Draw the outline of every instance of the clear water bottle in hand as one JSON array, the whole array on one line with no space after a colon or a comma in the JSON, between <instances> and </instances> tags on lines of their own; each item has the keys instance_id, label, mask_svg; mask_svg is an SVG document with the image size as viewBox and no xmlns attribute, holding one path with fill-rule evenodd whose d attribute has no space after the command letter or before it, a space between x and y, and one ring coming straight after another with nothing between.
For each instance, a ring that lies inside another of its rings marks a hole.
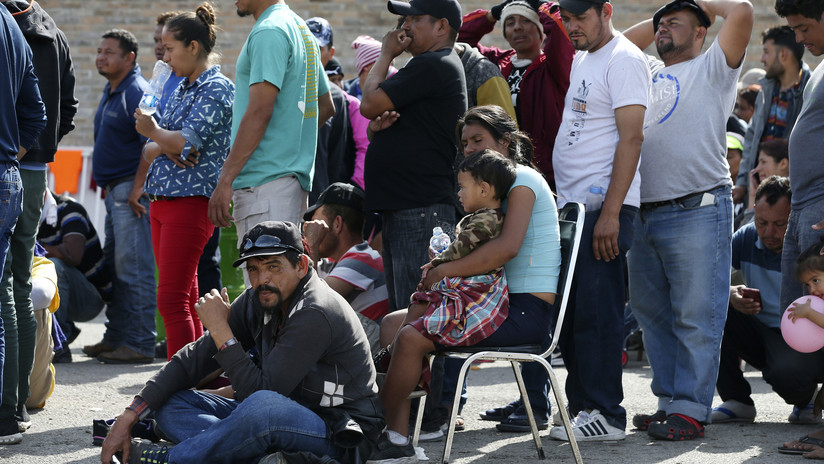
<instances>
[{"instance_id":1,"label":"clear water bottle in hand","mask_svg":"<svg viewBox=\"0 0 824 464\"><path fill-rule=\"evenodd\" d=\"M152 115L156 112L166 82L170 76L172 71L171 67L164 61L160 60L155 63L152 77L148 87L140 101L139 106L143 114Z\"/></svg>"},{"instance_id":2,"label":"clear water bottle in hand","mask_svg":"<svg viewBox=\"0 0 824 464\"><path fill-rule=\"evenodd\" d=\"M448 248L451 243L449 236L445 233L443 231L441 227L435 227L433 230L433 235L430 240L430 251L434 256L438 255Z\"/></svg>"}]
</instances>

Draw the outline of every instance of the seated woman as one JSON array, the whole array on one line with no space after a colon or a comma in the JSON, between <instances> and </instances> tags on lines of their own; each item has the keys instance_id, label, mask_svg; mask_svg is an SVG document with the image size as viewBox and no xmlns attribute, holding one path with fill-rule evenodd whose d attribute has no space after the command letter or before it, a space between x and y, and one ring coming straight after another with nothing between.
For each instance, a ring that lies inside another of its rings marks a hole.
<instances>
[{"instance_id":1,"label":"seated woman","mask_svg":"<svg viewBox=\"0 0 824 464\"><path fill-rule=\"evenodd\" d=\"M137 109L135 115L137 132L152 140L144 146L142 169L149 169L144 189L152 201L150 212L153 247L159 275L157 305L165 326L167 338L167 360L181 348L203 335L203 328L194 308L199 295L197 284L197 266L204 247L214 231L208 217L208 202L229 149L234 95L234 84L220 72L220 66L212 63L216 55L212 53L215 43L215 13L210 4L204 3L194 12L185 12L170 19L163 29L162 38L165 51L164 60L169 63L175 73L184 78L167 103L160 124Z\"/></svg>"},{"instance_id":2,"label":"seated woman","mask_svg":"<svg viewBox=\"0 0 824 464\"><path fill-rule=\"evenodd\" d=\"M462 258L442 264L428 271L422 283L426 289L448 277L463 277L483 274L503 265L509 287L510 308L508 317L498 329L474 346L502 346L533 343L542 344L546 339L553 316L552 312L561 262L559 231L557 211L553 195L545 179L524 157L531 155L531 143L525 135L517 131L514 121L498 106L483 106L470 109L458 123L461 151L467 156L488 149L504 153L517 164L516 179L507 196L506 214L501 234ZM386 412L387 432L378 444L380 456L373 455L373 460L415 455L408 437L410 403L407 398L419 381L421 371L412 369L403 369L399 366L416 365L429 352L435 349L434 343L409 324L401 327L394 345L386 380L380 394ZM385 332L393 335L406 316L406 311L399 311L384 317Z\"/></svg>"}]
</instances>

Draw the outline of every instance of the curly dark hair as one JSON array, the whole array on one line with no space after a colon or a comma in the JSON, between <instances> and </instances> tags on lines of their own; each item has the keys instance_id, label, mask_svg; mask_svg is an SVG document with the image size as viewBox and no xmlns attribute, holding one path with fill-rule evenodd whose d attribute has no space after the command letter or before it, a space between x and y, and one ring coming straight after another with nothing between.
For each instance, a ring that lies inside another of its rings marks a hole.
<instances>
[{"instance_id":1,"label":"curly dark hair","mask_svg":"<svg viewBox=\"0 0 824 464\"><path fill-rule=\"evenodd\" d=\"M820 0L776 0L775 9L776 13L781 17L786 17L792 15L800 15L818 21L820 21L824 12L824 3Z\"/></svg>"}]
</instances>

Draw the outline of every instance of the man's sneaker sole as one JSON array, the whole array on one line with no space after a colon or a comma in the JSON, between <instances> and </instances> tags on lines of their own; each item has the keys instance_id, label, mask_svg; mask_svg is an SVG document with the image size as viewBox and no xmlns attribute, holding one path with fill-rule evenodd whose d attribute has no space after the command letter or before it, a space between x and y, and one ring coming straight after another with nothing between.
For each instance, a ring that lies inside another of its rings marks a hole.
<instances>
[{"instance_id":1,"label":"man's sneaker sole","mask_svg":"<svg viewBox=\"0 0 824 464\"><path fill-rule=\"evenodd\" d=\"M19 432L8 435L0 436L0 445L7 445L18 444L22 442L23 438L22 433Z\"/></svg>"},{"instance_id":2,"label":"man's sneaker sole","mask_svg":"<svg viewBox=\"0 0 824 464\"><path fill-rule=\"evenodd\" d=\"M677 414L672 414L667 417L666 421L651 424L647 431L648 435L655 439L671 441L686 441L704 437L704 426L697 422L695 419Z\"/></svg>"},{"instance_id":3,"label":"man's sneaker sole","mask_svg":"<svg viewBox=\"0 0 824 464\"><path fill-rule=\"evenodd\" d=\"M431 432L423 432L419 435L418 442L435 442L442 441L445 435L442 429Z\"/></svg>"},{"instance_id":4,"label":"man's sneaker sole","mask_svg":"<svg viewBox=\"0 0 824 464\"><path fill-rule=\"evenodd\" d=\"M653 414L638 414L633 417L632 423L635 428L640 431L647 431L650 424L653 423L657 423L666 420L666 413L660 409Z\"/></svg>"},{"instance_id":5,"label":"man's sneaker sole","mask_svg":"<svg viewBox=\"0 0 824 464\"><path fill-rule=\"evenodd\" d=\"M407 456L405 457L393 458L378 460L367 460L365 464L417 464L418 460L417 456Z\"/></svg>"}]
</instances>

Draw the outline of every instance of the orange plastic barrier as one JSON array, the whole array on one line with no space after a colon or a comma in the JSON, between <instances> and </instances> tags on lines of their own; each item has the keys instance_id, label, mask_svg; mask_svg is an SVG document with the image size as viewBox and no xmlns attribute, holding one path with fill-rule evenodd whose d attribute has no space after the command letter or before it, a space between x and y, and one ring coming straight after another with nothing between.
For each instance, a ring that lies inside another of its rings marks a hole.
<instances>
[{"instance_id":1,"label":"orange plastic barrier","mask_svg":"<svg viewBox=\"0 0 824 464\"><path fill-rule=\"evenodd\" d=\"M50 163L49 167L54 177L55 182L54 187L54 191L59 194L67 193L76 194L79 190L79 182L83 161L83 154L82 150L60 149L56 152L54 162Z\"/></svg>"}]
</instances>

